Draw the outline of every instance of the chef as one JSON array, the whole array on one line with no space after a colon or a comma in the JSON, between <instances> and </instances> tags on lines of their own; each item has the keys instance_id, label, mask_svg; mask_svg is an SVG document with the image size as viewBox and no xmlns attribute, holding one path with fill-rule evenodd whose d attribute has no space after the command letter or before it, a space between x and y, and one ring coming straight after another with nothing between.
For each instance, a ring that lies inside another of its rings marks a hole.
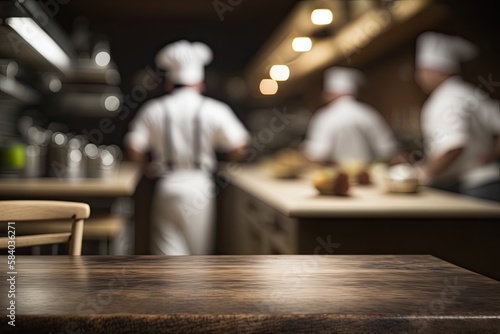
<instances>
[{"instance_id":1,"label":"chef","mask_svg":"<svg viewBox=\"0 0 500 334\"><path fill-rule=\"evenodd\" d=\"M204 43L181 40L161 48L155 59L157 66L167 70L166 89L170 94L148 101L138 112L130 127L130 132L126 135L125 142L131 159L144 165L146 175L159 178L155 189L152 210L151 250L153 254L178 255L197 255L214 253L214 186L211 175L216 165L215 149L220 149L229 153L233 158L242 157L249 137L245 128L226 104L202 95L204 88L204 67L212 61L212 50ZM145 154L151 150L152 162L147 165Z\"/></svg>"},{"instance_id":2,"label":"chef","mask_svg":"<svg viewBox=\"0 0 500 334\"><path fill-rule=\"evenodd\" d=\"M376 160L390 160L398 153L398 146L391 130L378 112L370 106L356 100L358 89L365 79L362 73L358 69L336 66L326 70L324 74L323 91L327 104L314 114L308 127L305 140L302 146L303 154L310 160L322 163L334 163L342 165L353 163L366 165Z\"/></svg>"},{"instance_id":3,"label":"chef","mask_svg":"<svg viewBox=\"0 0 500 334\"><path fill-rule=\"evenodd\" d=\"M486 93L464 81L459 75L461 62L473 59L478 52L477 47L463 38L434 32L425 32L417 39L415 80L424 92L430 95L423 106L421 116L421 126L426 152L426 158L419 170L421 182L442 189L462 193L481 198L500 201L500 172L498 160L498 153L500 129L500 113L498 101L491 100Z\"/></svg>"}]
</instances>

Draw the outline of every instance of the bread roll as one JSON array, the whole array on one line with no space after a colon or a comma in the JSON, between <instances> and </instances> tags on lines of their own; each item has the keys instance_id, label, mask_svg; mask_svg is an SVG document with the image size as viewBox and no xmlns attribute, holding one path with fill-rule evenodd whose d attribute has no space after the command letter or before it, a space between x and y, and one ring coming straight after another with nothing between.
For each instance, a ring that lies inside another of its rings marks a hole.
<instances>
[{"instance_id":1,"label":"bread roll","mask_svg":"<svg viewBox=\"0 0 500 334\"><path fill-rule=\"evenodd\" d=\"M348 194L349 186L349 176L344 172L338 169L331 169L329 170L324 170L315 175L312 180L313 184L320 194L327 195L345 196Z\"/></svg>"}]
</instances>

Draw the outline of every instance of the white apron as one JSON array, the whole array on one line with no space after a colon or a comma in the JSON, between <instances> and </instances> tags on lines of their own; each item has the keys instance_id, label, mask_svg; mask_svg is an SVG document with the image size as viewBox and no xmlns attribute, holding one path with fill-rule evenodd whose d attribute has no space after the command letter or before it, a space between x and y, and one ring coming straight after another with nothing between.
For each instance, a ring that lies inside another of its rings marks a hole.
<instances>
[{"instance_id":1,"label":"white apron","mask_svg":"<svg viewBox=\"0 0 500 334\"><path fill-rule=\"evenodd\" d=\"M173 147L172 128L176 125L167 117L165 121L165 130L164 137L167 172L156 184L152 209L152 220L153 226L151 230L152 250L153 254L176 255L200 255L213 253L214 239L214 205L215 201L214 186L209 172L202 169L200 160L201 136L200 112L204 102L202 99L195 114L192 138L192 147L186 147L187 150L192 149L193 155L192 169L177 169L172 153Z\"/></svg>"},{"instance_id":2,"label":"white apron","mask_svg":"<svg viewBox=\"0 0 500 334\"><path fill-rule=\"evenodd\" d=\"M157 182L154 194L152 210L151 249L154 254L177 255L195 255L212 254L214 249L215 194L214 185L210 174L201 170L180 170L171 172Z\"/></svg>"}]
</instances>

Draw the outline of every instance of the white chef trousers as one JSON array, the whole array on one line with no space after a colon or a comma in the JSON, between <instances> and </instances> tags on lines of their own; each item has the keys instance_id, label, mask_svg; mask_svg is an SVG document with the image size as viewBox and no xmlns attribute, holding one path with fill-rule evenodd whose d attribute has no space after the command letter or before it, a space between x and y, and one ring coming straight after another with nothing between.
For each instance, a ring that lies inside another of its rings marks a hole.
<instances>
[{"instance_id":1,"label":"white chef trousers","mask_svg":"<svg viewBox=\"0 0 500 334\"><path fill-rule=\"evenodd\" d=\"M153 254L166 255L206 255L213 254L215 243L215 186L211 176L208 172L200 170L180 170L170 172L158 181L156 185L152 207L151 250Z\"/></svg>"}]
</instances>

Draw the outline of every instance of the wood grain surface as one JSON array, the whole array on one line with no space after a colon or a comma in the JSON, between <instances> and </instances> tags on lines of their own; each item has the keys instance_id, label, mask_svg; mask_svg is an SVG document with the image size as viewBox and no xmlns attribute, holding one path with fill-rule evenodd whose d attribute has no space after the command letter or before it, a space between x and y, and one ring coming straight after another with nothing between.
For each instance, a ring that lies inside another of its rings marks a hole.
<instances>
[{"instance_id":1,"label":"wood grain surface","mask_svg":"<svg viewBox=\"0 0 500 334\"><path fill-rule=\"evenodd\" d=\"M89 217L90 213L90 208L88 204L75 202L63 201L26 200L16 201L15 199L11 201L0 201L0 221L12 221L16 222L21 221L46 220L65 219L69 220L76 219L85 219Z\"/></svg>"},{"instance_id":2,"label":"wood grain surface","mask_svg":"<svg viewBox=\"0 0 500 334\"><path fill-rule=\"evenodd\" d=\"M0 238L0 248L4 249L8 247L9 242L15 241L15 247L24 247L64 243L69 242L69 255L81 255L83 228L84 219L88 218L90 214L90 206L86 203L63 201L39 201L22 200L20 201L0 201L0 221L21 224L28 222L37 223L41 226L48 224L55 220L59 222L64 222L71 227L71 233L52 233L48 230L44 231L40 234L36 235L31 232L27 233L31 235L18 236L14 241L7 237Z\"/></svg>"},{"instance_id":3,"label":"wood grain surface","mask_svg":"<svg viewBox=\"0 0 500 334\"><path fill-rule=\"evenodd\" d=\"M139 256L123 257L88 256L78 257L56 256L21 256L17 258L16 297L16 332L49 331L56 333L109 333L162 332L191 333L205 332L228 333L273 333L282 332L299 333L497 333L500 328L500 282L470 272L430 256L345 256L341 255L329 256L282 255L278 256L226 256L180 257ZM1 307L6 313L7 301L7 285L0 285ZM4 316L0 326L1 333L13 332ZM6 263L6 257L0 257L1 263Z\"/></svg>"}]
</instances>

